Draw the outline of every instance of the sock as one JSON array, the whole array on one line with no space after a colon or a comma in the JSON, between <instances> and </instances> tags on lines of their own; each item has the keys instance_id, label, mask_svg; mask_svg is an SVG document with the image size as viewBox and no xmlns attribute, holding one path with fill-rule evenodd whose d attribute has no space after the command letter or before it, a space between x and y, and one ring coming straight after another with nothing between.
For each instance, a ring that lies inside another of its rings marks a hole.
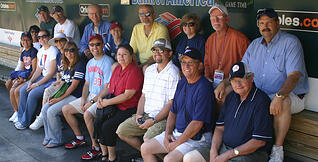
<instances>
[{"instance_id":1,"label":"sock","mask_svg":"<svg viewBox=\"0 0 318 162\"><path fill-rule=\"evenodd\" d=\"M99 151L100 149L100 147L96 146L91 146L95 149L93 150Z\"/></svg>"},{"instance_id":2,"label":"sock","mask_svg":"<svg viewBox=\"0 0 318 162\"><path fill-rule=\"evenodd\" d=\"M84 136L77 136L75 137L79 140L83 140L84 138Z\"/></svg>"}]
</instances>

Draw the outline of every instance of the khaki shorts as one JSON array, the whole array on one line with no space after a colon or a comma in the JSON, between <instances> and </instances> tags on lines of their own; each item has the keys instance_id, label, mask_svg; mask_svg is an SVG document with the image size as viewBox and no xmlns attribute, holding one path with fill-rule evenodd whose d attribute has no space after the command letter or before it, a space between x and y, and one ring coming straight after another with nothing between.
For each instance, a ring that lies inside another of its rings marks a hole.
<instances>
[{"instance_id":1,"label":"khaki shorts","mask_svg":"<svg viewBox=\"0 0 318 162\"><path fill-rule=\"evenodd\" d=\"M304 111L304 107L305 97L301 99L296 95L294 93L290 93L289 96L289 97L291 101L291 113L293 114L301 112L303 109Z\"/></svg>"},{"instance_id":2,"label":"khaki shorts","mask_svg":"<svg viewBox=\"0 0 318 162\"><path fill-rule=\"evenodd\" d=\"M71 105L76 109L79 113L84 114L84 112L81 108L81 98L82 97L78 98L75 100L69 103ZM86 111L90 112L93 116L94 118L96 115L97 104L95 103L89 107ZM88 102L97 95L91 94L90 93L86 100Z\"/></svg>"},{"instance_id":3,"label":"khaki shorts","mask_svg":"<svg viewBox=\"0 0 318 162\"><path fill-rule=\"evenodd\" d=\"M136 114L135 114L131 117L127 119L122 123L119 126L116 132L118 134L122 136L129 137L138 137L143 136L143 138L150 139L160 134L164 131L165 131L166 124L166 120L162 120L152 126L146 130L144 129L139 128L139 126L136 122ZM148 114L144 114L144 117L149 118Z\"/></svg>"}]
</instances>

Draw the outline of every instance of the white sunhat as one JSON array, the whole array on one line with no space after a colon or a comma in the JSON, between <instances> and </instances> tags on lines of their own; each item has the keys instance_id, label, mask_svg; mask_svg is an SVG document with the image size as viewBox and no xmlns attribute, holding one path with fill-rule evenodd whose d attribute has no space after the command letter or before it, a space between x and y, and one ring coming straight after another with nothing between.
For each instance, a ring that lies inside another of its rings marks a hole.
<instances>
[{"instance_id":1,"label":"white sunhat","mask_svg":"<svg viewBox=\"0 0 318 162\"><path fill-rule=\"evenodd\" d=\"M55 38L50 39L48 42L49 45L54 46L55 46L55 39L63 38L67 40L67 41L71 41L72 40L71 37L65 37L67 36L63 33L58 33L53 37Z\"/></svg>"}]
</instances>

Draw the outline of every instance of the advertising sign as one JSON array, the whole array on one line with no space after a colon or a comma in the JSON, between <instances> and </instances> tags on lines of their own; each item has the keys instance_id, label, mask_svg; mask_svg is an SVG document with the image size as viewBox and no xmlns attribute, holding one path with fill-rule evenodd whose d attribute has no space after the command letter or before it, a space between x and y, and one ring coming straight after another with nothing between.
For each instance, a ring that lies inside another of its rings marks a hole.
<instances>
[{"instance_id":1,"label":"advertising sign","mask_svg":"<svg viewBox=\"0 0 318 162\"><path fill-rule=\"evenodd\" d=\"M26 2L30 2L43 3L63 3L63 0L26 0Z\"/></svg>"},{"instance_id":2,"label":"advertising sign","mask_svg":"<svg viewBox=\"0 0 318 162\"><path fill-rule=\"evenodd\" d=\"M0 42L5 44L17 46L20 46L20 41L21 33L23 32L19 31L12 30L0 28L0 33L1 37L0 38Z\"/></svg>"},{"instance_id":3,"label":"advertising sign","mask_svg":"<svg viewBox=\"0 0 318 162\"><path fill-rule=\"evenodd\" d=\"M286 30L300 31L311 32L318 32L318 12L301 11L297 11L279 10L275 10L278 14L279 16L279 20L281 29Z\"/></svg>"},{"instance_id":4,"label":"advertising sign","mask_svg":"<svg viewBox=\"0 0 318 162\"><path fill-rule=\"evenodd\" d=\"M102 17L109 17L110 15L110 5L108 4L97 4L101 7L102 13ZM88 10L87 10L89 5L92 5L90 4L79 4L79 12L80 16L87 16L88 14Z\"/></svg>"},{"instance_id":5,"label":"advertising sign","mask_svg":"<svg viewBox=\"0 0 318 162\"><path fill-rule=\"evenodd\" d=\"M16 6L15 2L9 1L0 1L0 11L16 11Z\"/></svg>"},{"instance_id":6,"label":"advertising sign","mask_svg":"<svg viewBox=\"0 0 318 162\"><path fill-rule=\"evenodd\" d=\"M246 9L252 9L254 6L254 0L215 0L216 3L222 4L228 8L229 10L233 9L237 10L235 9L241 9L239 10L243 9L245 10Z\"/></svg>"}]
</instances>

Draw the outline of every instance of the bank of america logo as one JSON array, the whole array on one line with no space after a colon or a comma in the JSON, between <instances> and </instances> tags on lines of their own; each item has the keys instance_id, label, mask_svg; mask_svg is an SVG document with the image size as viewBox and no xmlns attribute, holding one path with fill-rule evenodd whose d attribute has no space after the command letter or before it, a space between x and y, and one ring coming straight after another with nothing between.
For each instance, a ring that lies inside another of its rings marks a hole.
<instances>
[{"instance_id":1,"label":"bank of america logo","mask_svg":"<svg viewBox=\"0 0 318 162\"><path fill-rule=\"evenodd\" d=\"M172 40L178 36L181 32L180 28L179 28L181 24L181 20L170 13L169 12L165 12L165 13L159 15L159 17L154 20L166 26L169 32L169 35L171 39Z\"/></svg>"}]
</instances>

